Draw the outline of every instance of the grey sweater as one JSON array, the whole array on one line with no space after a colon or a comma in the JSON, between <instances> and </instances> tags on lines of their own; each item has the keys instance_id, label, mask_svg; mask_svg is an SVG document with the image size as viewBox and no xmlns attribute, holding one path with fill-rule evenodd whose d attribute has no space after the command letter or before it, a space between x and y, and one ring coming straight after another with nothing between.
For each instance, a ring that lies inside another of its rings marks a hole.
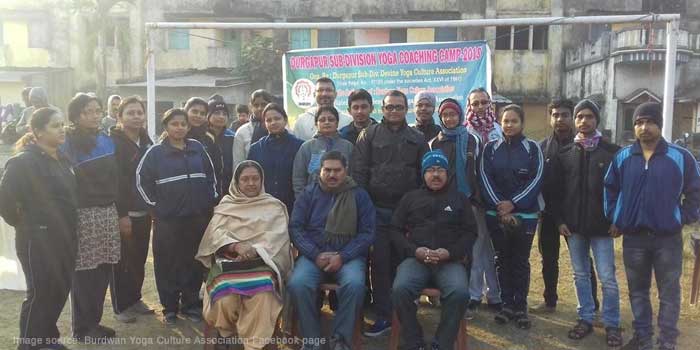
<instances>
[{"instance_id":1,"label":"grey sweater","mask_svg":"<svg viewBox=\"0 0 700 350\"><path fill-rule=\"evenodd\" d=\"M321 164L319 164L323 153L331 151L338 151L344 155L349 165L349 163L354 146L348 141L342 138L337 133L331 137L322 136L317 133L313 138L304 142L297 153L295 157L293 169L293 187L294 191L297 196L303 191L306 186L316 181L319 177Z\"/></svg>"}]
</instances>

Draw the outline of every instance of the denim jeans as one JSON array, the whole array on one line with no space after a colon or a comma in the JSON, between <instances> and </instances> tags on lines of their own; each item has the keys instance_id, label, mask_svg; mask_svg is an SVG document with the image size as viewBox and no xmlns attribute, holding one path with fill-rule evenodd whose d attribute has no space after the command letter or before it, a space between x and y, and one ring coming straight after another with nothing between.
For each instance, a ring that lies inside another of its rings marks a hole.
<instances>
[{"instance_id":1,"label":"denim jeans","mask_svg":"<svg viewBox=\"0 0 700 350\"><path fill-rule=\"evenodd\" d=\"M620 319L620 306L619 291L615 273L614 238L607 236L588 237L578 234L573 234L568 239L571 261L574 272L574 280L578 301L578 306L577 310L579 318L590 323L593 322L595 311L591 281L590 252L592 252L596 268L603 292L602 320L606 327L619 327Z\"/></svg>"},{"instance_id":2,"label":"denim jeans","mask_svg":"<svg viewBox=\"0 0 700 350\"><path fill-rule=\"evenodd\" d=\"M366 263L363 259L359 258L344 263L340 270L333 274L326 273L319 269L315 263L301 255L296 262L287 286L288 291L292 297L300 326L300 331L303 338L315 341L321 339L320 311L317 302L319 285L327 280L335 280L339 287L336 291L338 303L333 322L333 335L342 337L346 344L351 344L355 319L363 303L366 289L365 284L365 271Z\"/></svg>"},{"instance_id":3,"label":"denim jeans","mask_svg":"<svg viewBox=\"0 0 700 350\"><path fill-rule=\"evenodd\" d=\"M471 300L476 300L481 301L483 295L485 295L488 303L501 303L501 292L496 271L494 259L495 253L485 218L485 214L484 210L474 206L473 209L477 224L478 235L472 250L472 256L469 285L470 295Z\"/></svg>"},{"instance_id":4,"label":"denim jeans","mask_svg":"<svg viewBox=\"0 0 700 350\"><path fill-rule=\"evenodd\" d=\"M663 343L675 344L679 333L677 326L679 318L681 297L680 280L682 272L683 248L683 242L681 233L672 235L656 234L651 231L632 235L625 235L623 239L623 254L629 289L629 297L634 318L633 325L637 337L641 339L649 339L653 336L652 317L653 312L649 292L651 285L652 270L654 271L660 302L657 321L660 331L658 340Z\"/></svg>"},{"instance_id":5,"label":"denim jeans","mask_svg":"<svg viewBox=\"0 0 700 350\"><path fill-rule=\"evenodd\" d=\"M382 208L376 207L376 239L374 243L371 258L371 276L372 294L374 310L378 320L390 320L392 307L391 300L391 288L394 277L394 269L395 265L394 260L396 255L393 253L390 239L391 231L390 225L393 213L393 209Z\"/></svg>"},{"instance_id":6,"label":"denim jeans","mask_svg":"<svg viewBox=\"0 0 700 350\"><path fill-rule=\"evenodd\" d=\"M415 258L407 258L398 266L396 278L393 285L392 300L402 328L402 349L409 350L417 349L424 346L422 330L417 320L417 306L415 301L419 296L422 289L433 286L438 288L441 292L441 318L436 332L435 339L440 349L452 349L459 329L459 325L468 304L469 298L467 270L463 264L455 262L446 263L438 265L429 265L418 262Z\"/></svg>"},{"instance_id":7,"label":"denim jeans","mask_svg":"<svg viewBox=\"0 0 700 350\"><path fill-rule=\"evenodd\" d=\"M527 297L529 292L530 272L529 258L538 219L521 219L522 223L518 232L505 233L498 224L498 218L487 214L486 219L495 251L495 261L499 284L501 289L501 297L504 308L508 308L516 312L520 311L525 312L527 308Z\"/></svg>"}]
</instances>

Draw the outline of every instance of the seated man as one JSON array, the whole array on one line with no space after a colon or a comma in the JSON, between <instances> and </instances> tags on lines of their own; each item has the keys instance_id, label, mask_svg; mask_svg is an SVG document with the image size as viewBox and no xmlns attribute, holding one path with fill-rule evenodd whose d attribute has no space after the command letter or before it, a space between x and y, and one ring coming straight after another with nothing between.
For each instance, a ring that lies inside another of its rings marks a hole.
<instances>
[{"instance_id":1,"label":"seated man","mask_svg":"<svg viewBox=\"0 0 700 350\"><path fill-rule=\"evenodd\" d=\"M332 330L331 350L349 349L356 317L363 303L366 290L365 283L366 257L370 246L375 238L375 209L367 192L357 185L354 180L347 175L347 160L339 151L330 151L322 155L319 182L311 184L297 197L290 223L290 232L293 243L300 253L288 284L288 290L292 298L300 324L301 335L305 340L304 349L319 349L321 342L321 328L317 300L319 285L327 280L335 281L340 287L336 290L338 304Z\"/></svg>"},{"instance_id":2,"label":"seated man","mask_svg":"<svg viewBox=\"0 0 700 350\"><path fill-rule=\"evenodd\" d=\"M421 289L434 286L440 290L442 307L441 319L434 339L431 345L432 349L452 349L461 319L467 307L469 300L468 272L463 262L465 255L472 251L472 247L476 238L477 227L469 199L463 193L449 190L447 178L448 160L441 150L428 152L422 159L422 171L425 187L406 193L400 201L392 219L392 242L403 259L398 267L396 277L393 284L392 301L402 327L402 349L409 350L425 348L421 327L416 318L417 306L414 302L419 296Z\"/></svg>"}]
</instances>

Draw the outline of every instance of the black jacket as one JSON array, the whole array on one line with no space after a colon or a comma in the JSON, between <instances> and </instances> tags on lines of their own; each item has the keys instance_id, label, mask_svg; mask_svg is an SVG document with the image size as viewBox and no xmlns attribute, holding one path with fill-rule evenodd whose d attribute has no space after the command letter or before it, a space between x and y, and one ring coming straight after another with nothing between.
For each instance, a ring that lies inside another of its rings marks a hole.
<instances>
[{"instance_id":1,"label":"black jacket","mask_svg":"<svg viewBox=\"0 0 700 350\"><path fill-rule=\"evenodd\" d=\"M38 239L44 239L43 235L47 232L53 236L45 238L60 238L56 242L73 242L69 248L75 249L74 243L76 239L77 215L78 202L76 177L73 171L70 161L59 153L59 161L51 157L36 145L29 145L24 150L7 161L2 179L0 183L0 214L8 224L17 228L18 234L26 234Z\"/></svg>"},{"instance_id":2,"label":"black jacket","mask_svg":"<svg viewBox=\"0 0 700 350\"><path fill-rule=\"evenodd\" d=\"M557 192L553 190L553 182L555 178L552 174L552 165L553 160L559 153L562 148L572 143L573 141L573 136L569 137L564 143L559 142L556 136L553 132L550 136L540 141L540 147L543 154L544 161L542 191L542 194L545 204L544 214L551 216L551 207L550 202L554 202L558 197Z\"/></svg>"},{"instance_id":3,"label":"black jacket","mask_svg":"<svg viewBox=\"0 0 700 350\"><path fill-rule=\"evenodd\" d=\"M415 250L419 247L426 247L433 250L443 248L450 252L450 261L462 261L465 256L470 256L473 244L477 235L477 226L469 199L463 193L450 191L447 185L442 191L433 191L425 187L408 193L402 198L392 217L392 227L391 240L403 259L415 256Z\"/></svg>"},{"instance_id":4,"label":"black jacket","mask_svg":"<svg viewBox=\"0 0 700 350\"><path fill-rule=\"evenodd\" d=\"M552 171L552 190L559 195L554 197L554 207L552 211L558 225L565 223L571 232L589 237L594 236L607 236L610 223L605 215L603 194L604 190L604 178L611 162L620 147L601 139L598 146L593 151L585 151L582 146L573 143L563 148L554 160Z\"/></svg>"},{"instance_id":5,"label":"black jacket","mask_svg":"<svg viewBox=\"0 0 700 350\"><path fill-rule=\"evenodd\" d=\"M110 131L110 135L115 145L115 155L117 164L119 179L119 183L123 185L117 196L116 207L120 218L128 216L128 211L146 211L149 209L143 201L138 193L136 186L136 169L143 155L153 143L145 129L141 129L139 137L139 144L137 144L128 137L121 128L113 127Z\"/></svg>"},{"instance_id":6,"label":"black jacket","mask_svg":"<svg viewBox=\"0 0 700 350\"><path fill-rule=\"evenodd\" d=\"M353 179L368 191L375 205L381 208L395 208L403 195L407 192L418 188L422 182L420 174L421 164L423 155L428 151L428 146L420 132L409 127L405 124L397 130L391 130L383 119L382 122L368 127L360 133L352 155L351 168Z\"/></svg>"},{"instance_id":7,"label":"black jacket","mask_svg":"<svg viewBox=\"0 0 700 350\"><path fill-rule=\"evenodd\" d=\"M451 191L457 191L456 165L457 163L456 142L438 134L439 135L428 142L430 150L441 150L447 156L449 165L448 174L448 185ZM478 142L475 136L470 133L467 148L466 163L466 173L468 178L467 182L472 192L471 197L472 201L478 203L480 195L479 184L477 176L477 158L479 153L478 148Z\"/></svg>"},{"instance_id":8,"label":"black jacket","mask_svg":"<svg viewBox=\"0 0 700 350\"><path fill-rule=\"evenodd\" d=\"M355 123L350 123L338 131L341 137L349 141L354 145L355 144L360 133L363 129L357 129L354 124ZM370 125L378 124L373 118L369 118Z\"/></svg>"},{"instance_id":9,"label":"black jacket","mask_svg":"<svg viewBox=\"0 0 700 350\"><path fill-rule=\"evenodd\" d=\"M220 147L216 144L215 136L204 127L199 127L195 128L193 127L187 135L187 138L199 141L203 146L211 161L217 181L217 192L221 197L228 192L228 188L223 189L222 185L223 171L224 166L223 157ZM221 198L217 198L217 200Z\"/></svg>"},{"instance_id":10,"label":"black jacket","mask_svg":"<svg viewBox=\"0 0 700 350\"><path fill-rule=\"evenodd\" d=\"M78 136L73 136L68 132L66 136L66 142L60 147L65 155L72 161L78 184L78 208L100 207L110 206L116 202L120 186L115 155L115 146L111 138L102 132L98 132L94 145L88 153L80 149Z\"/></svg>"},{"instance_id":11,"label":"black jacket","mask_svg":"<svg viewBox=\"0 0 700 350\"><path fill-rule=\"evenodd\" d=\"M421 132L424 136L425 141L428 142L434 138L440 133L441 129L438 125L434 123L429 123L431 124L423 125L415 125L411 127L416 130Z\"/></svg>"}]
</instances>

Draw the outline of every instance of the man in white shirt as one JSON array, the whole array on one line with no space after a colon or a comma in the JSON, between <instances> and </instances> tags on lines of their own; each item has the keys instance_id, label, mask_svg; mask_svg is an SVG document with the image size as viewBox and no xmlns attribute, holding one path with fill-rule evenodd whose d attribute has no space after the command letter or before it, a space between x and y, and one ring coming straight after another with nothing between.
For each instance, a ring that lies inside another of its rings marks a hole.
<instances>
[{"instance_id":1,"label":"man in white shirt","mask_svg":"<svg viewBox=\"0 0 700 350\"><path fill-rule=\"evenodd\" d=\"M316 106L312 107L308 109L297 117L294 126L293 133L296 137L305 141L311 139L317 132L314 115L318 107L323 106L333 106L337 95L335 84L330 78L322 77L315 82L315 94ZM341 129L352 122L352 117L346 113L340 112L339 108L339 120L338 129Z\"/></svg>"}]
</instances>

